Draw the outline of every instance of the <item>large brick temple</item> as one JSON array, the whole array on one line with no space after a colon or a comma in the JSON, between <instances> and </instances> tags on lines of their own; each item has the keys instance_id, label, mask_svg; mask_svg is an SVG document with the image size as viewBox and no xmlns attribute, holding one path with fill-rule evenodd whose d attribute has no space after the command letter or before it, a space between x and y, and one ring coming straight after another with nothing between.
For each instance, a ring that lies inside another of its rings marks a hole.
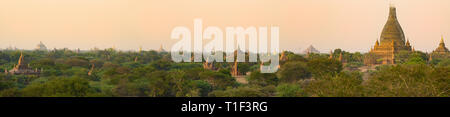
<instances>
[{"instance_id":1,"label":"large brick temple","mask_svg":"<svg viewBox=\"0 0 450 117\"><path fill-rule=\"evenodd\" d=\"M400 24L397 18L396 9L396 8L392 6L391 5L389 14L388 19L383 29L379 40L376 41L374 46L373 46L369 52L369 56L366 56L365 60L364 61L365 64L395 64L395 55L399 53L401 51L405 51L409 52L414 51L411 46L409 42L409 40L405 41L405 36Z\"/></svg>"}]
</instances>

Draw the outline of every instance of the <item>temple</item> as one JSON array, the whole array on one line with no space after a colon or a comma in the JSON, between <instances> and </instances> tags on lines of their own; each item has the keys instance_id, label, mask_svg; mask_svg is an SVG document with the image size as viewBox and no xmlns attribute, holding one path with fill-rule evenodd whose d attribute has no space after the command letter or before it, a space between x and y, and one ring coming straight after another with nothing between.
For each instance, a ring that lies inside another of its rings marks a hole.
<instances>
[{"instance_id":1,"label":"temple","mask_svg":"<svg viewBox=\"0 0 450 117\"><path fill-rule=\"evenodd\" d=\"M234 56L231 57L234 57L234 61L232 66L231 67L231 71L230 71L232 76L235 77L242 75L244 74L241 74L238 68L238 55L240 54L244 54L244 58L245 56L245 52L242 51L238 45L237 51L236 49L234 52Z\"/></svg>"},{"instance_id":2,"label":"temple","mask_svg":"<svg viewBox=\"0 0 450 117\"><path fill-rule=\"evenodd\" d=\"M433 51L433 54L444 54L449 53L449 51L445 46L444 39L442 35L441 40L438 47Z\"/></svg>"},{"instance_id":3,"label":"temple","mask_svg":"<svg viewBox=\"0 0 450 117\"><path fill-rule=\"evenodd\" d=\"M203 63L203 67L204 69L213 70L218 70L217 66L216 68L215 66L215 62L213 59L211 63L210 61L212 60L209 60L209 58L204 62Z\"/></svg>"},{"instance_id":4,"label":"temple","mask_svg":"<svg viewBox=\"0 0 450 117\"><path fill-rule=\"evenodd\" d=\"M39 70L37 68L33 70L30 66L25 63L24 58L22 52L18 61L18 64L14 66L15 67L7 72L5 71L7 74L18 75L39 75L42 70L43 69Z\"/></svg>"},{"instance_id":5,"label":"temple","mask_svg":"<svg viewBox=\"0 0 450 117\"><path fill-rule=\"evenodd\" d=\"M391 5L388 19L382 31L380 38L380 41L376 40L375 44L371 50L369 52L369 56L366 56L365 59L364 63L367 64L395 64L395 55L399 53L401 51L405 51L409 52L413 51L411 46L409 40L405 41L405 36L400 24L397 19L396 8L392 6Z\"/></svg>"},{"instance_id":6,"label":"temple","mask_svg":"<svg viewBox=\"0 0 450 117\"><path fill-rule=\"evenodd\" d=\"M320 51L319 51L311 45L302 52L306 54L315 53L320 53Z\"/></svg>"},{"instance_id":7,"label":"temple","mask_svg":"<svg viewBox=\"0 0 450 117\"><path fill-rule=\"evenodd\" d=\"M157 52L166 52L165 48L164 50L162 43L160 46L160 47Z\"/></svg>"},{"instance_id":8,"label":"temple","mask_svg":"<svg viewBox=\"0 0 450 117\"><path fill-rule=\"evenodd\" d=\"M37 45L36 50L43 51L47 51L47 47L41 42Z\"/></svg>"}]
</instances>

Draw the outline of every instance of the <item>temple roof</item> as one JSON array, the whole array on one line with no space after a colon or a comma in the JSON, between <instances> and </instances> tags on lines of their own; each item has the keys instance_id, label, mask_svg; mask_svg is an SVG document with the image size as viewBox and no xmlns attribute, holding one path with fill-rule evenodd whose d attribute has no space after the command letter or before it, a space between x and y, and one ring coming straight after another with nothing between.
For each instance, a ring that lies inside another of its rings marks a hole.
<instances>
[{"instance_id":1,"label":"temple roof","mask_svg":"<svg viewBox=\"0 0 450 117\"><path fill-rule=\"evenodd\" d=\"M23 55L22 51L21 53L18 61L18 64L16 65L21 66L19 65L24 65Z\"/></svg>"},{"instance_id":2,"label":"temple roof","mask_svg":"<svg viewBox=\"0 0 450 117\"><path fill-rule=\"evenodd\" d=\"M319 51L311 45L306 49L305 48L304 53L320 53L320 51Z\"/></svg>"},{"instance_id":3,"label":"temple roof","mask_svg":"<svg viewBox=\"0 0 450 117\"><path fill-rule=\"evenodd\" d=\"M34 70L27 65L24 60L24 55L23 57L22 51L18 61L18 64L14 66L14 68L8 71L10 72L7 73L16 74L26 74L24 75L39 74L40 72L40 71L36 69Z\"/></svg>"},{"instance_id":4,"label":"temple roof","mask_svg":"<svg viewBox=\"0 0 450 117\"><path fill-rule=\"evenodd\" d=\"M382 31L380 39L381 43L381 45L387 44L391 44L393 40L396 44L400 46L405 45L405 38L404 33L399 22L398 23L396 12L396 8L392 6L391 5L388 19Z\"/></svg>"},{"instance_id":5,"label":"temple roof","mask_svg":"<svg viewBox=\"0 0 450 117\"><path fill-rule=\"evenodd\" d=\"M158 52L166 52L166 50L164 49L162 44L161 43L159 50L158 48Z\"/></svg>"},{"instance_id":6,"label":"temple roof","mask_svg":"<svg viewBox=\"0 0 450 117\"><path fill-rule=\"evenodd\" d=\"M47 47L40 41L41 42L37 45L36 49L39 50L46 51L47 49Z\"/></svg>"},{"instance_id":7,"label":"temple roof","mask_svg":"<svg viewBox=\"0 0 450 117\"><path fill-rule=\"evenodd\" d=\"M443 36L442 36L438 47L433 51L439 53L445 53L450 51L445 47L445 44L443 40L444 39Z\"/></svg>"}]
</instances>

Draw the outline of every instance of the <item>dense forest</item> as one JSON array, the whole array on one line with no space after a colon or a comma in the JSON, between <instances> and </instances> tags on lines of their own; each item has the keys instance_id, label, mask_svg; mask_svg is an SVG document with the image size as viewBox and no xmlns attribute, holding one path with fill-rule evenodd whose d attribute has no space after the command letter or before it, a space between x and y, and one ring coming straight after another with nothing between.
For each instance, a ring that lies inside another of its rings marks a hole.
<instances>
[{"instance_id":1,"label":"dense forest","mask_svg":"<svg viewBox=\"0 0 450 117\"><path fill-rule=\"evenodd\" d=\"M244 75L246 82L239 82L229 73L233 63L214 63L218 70L212 70L204 69L202 63L176 63L171 60L170 53L153 51L118 51L111 48L103 50L94 50L78 52L67 49L57 49L48 51L0 50L0 70L6 69L4 73L0 73L0 97L7 97L336 97L389 97L393 96L424 97L432 96L443 97L450 97L450 57L447 55L431 58L429 54L418 51L411 53L398 54L397 64L391 65L364 66L363 62L365 54L347 52L337 49L331 54L313 54L303 55L285 52L287 60L280 61L280 69L275 73L268 74L259 72L260 64L247 62L238 63L238 71ZM22 52L25 62L32 68L41 70L40 75L16 75L6 73L16 65ZM342 54L345 63L332 58L338 58Z\"/></svg>"}]
</instances>

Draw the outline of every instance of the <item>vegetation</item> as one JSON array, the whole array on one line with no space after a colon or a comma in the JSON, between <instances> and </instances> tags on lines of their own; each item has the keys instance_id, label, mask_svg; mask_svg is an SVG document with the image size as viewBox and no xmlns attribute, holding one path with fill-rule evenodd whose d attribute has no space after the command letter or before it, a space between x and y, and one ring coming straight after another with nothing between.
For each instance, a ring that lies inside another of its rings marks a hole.
<instances>
[{"instance_id":1,"label":"vegetation","mask_svg":"<svg viewBox=\"0 0 450 117\"><path fill-rule=\"evenodd\" d=\"M418 52L411 53L403 52L397 55L396 65L384 65L371 69L363 64L363 54L346 52L337 48L332 55L332 60L328 54L311 54L307 56L286 52L287 61L280 61L280 69L275 73L267 74L259 72L259 63L238 63L239 74L249 74L245 76L248 83L237 82L230 72L233 63L214 63L218 70L210 70L202 68L202 63L175 63L171 61L169 53L152 51L132 52L117 51L113 49L97 50L82 52L77 52L66 49L57 49L50 51L23 51L24 58L30 67L43 70L39 76L33 75L16 75L0 73L0 97L110 97L114 96L123 97L253 97L358 97L366 96L381 97L401 96L424 97L436 96L441 97L450 97L450 59L448 55L429 59L429 54ZM0 55L0 69L12 69L19 59L21 52L12 50L1 50ZM337 60L342 52L343 63ZM369 69L363 72L362 68Z\"/></svg>"}]
</instances>

